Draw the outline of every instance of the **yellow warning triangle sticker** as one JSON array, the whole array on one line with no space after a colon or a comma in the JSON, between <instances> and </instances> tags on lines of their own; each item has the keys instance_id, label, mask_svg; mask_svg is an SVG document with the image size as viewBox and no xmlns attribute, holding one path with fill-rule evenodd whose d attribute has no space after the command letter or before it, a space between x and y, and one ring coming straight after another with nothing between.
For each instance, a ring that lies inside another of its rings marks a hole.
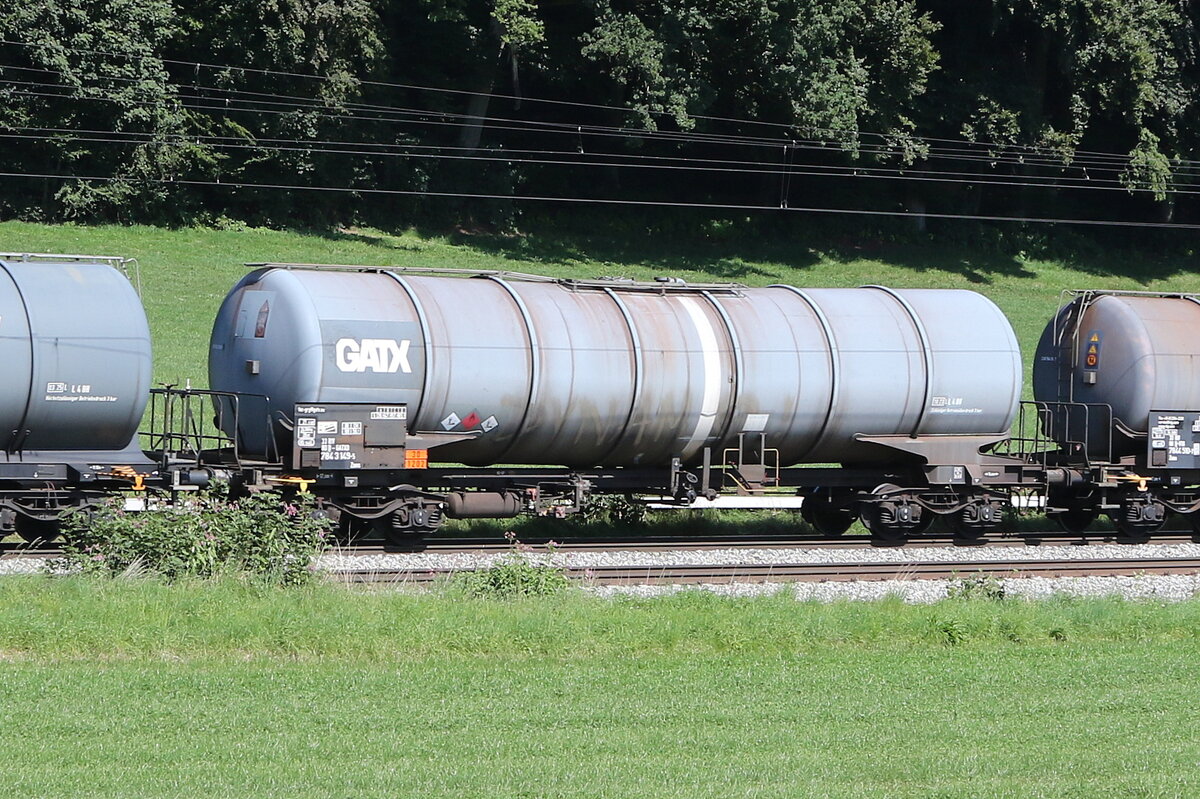
<instances>
[{"instance_id":1,"label":"yellow warning triangle sticker","mask_svg":"<svg viewBox=\"0 0 1200 799\"><path fill-rule=\"evenodd\" d=\"M1096 354L1098 351L1097 347L1094 344L1089 347L1088 352L1090 354Z\"/></svg>"},{"instance_id":2,"label":"yellow warning triangle sticker","mask_svg":"<svg viewBox=\"0 0 1200 799\"><path fill-rule=\"evenodd\" d=\"M1099 342L1099 337L1098 333L1093 333L1088 341L1093 342Z\"/></svg>"}]
</instances>

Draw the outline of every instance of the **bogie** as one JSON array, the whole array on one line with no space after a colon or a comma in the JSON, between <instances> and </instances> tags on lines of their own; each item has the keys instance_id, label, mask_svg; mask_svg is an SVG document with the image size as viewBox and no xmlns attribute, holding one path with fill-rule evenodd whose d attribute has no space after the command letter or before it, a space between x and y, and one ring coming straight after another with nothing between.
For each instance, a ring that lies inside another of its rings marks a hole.
<instances>
[{"instance_id":1,"label":"bogie","mask_svg":"<svg viewBox=\"0 0 1200 799\"><path fill-rule=\"evenodd\" d=\"M1161 502L1149 496L1131 498L1122 502L1118 508L1109 514L1119 533L1118 541L1124 543L1144 543L1149 540L1151 535L1163 527L1167 518L1167 509Z\"/></svg>"}]
</instances>

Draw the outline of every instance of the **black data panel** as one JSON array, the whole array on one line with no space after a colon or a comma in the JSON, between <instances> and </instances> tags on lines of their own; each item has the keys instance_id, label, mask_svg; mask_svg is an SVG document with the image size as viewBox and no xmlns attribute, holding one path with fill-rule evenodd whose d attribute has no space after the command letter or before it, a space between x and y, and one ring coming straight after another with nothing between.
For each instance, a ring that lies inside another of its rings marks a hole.
<instances>
[{"instance_id":1,"label":"black data panel","mask_svg":"<svg viewBox=\"0 0 1200 799\"><path fill-rule=\"evenodd\" d=\"M1151 411L1149 415L1149 428L1147 462L1150 467L1181 469L1192 469L1200 467L1200 412L1168 411Z\"/></svg>"},{"instance_id":2,"label":"black data panel","mask_svg":"<svg viewBox=\"0 0 1200 799\"><path fill-rule=\"evenodd\" d=\"M299 467L335 470L390 468L402 468L405 464L405 443L407 435L407 406L352 403L308 403L295 405L295 416L293 463Z\"/></svg>"}]
</instances>

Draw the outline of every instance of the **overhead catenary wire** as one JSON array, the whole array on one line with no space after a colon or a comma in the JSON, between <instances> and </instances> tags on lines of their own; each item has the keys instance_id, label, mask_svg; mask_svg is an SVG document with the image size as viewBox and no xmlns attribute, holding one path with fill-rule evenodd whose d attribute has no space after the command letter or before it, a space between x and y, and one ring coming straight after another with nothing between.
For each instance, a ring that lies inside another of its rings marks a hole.
<instances>
[{"instance_id":1,"label":"overhead catenary wire","mask_svg":"<svg viewBox=\"0 0 1200 799\"><path fill-rule=\"evenodd\" d=\"M435 110L386 107L393 116L364 116L342 112L325 103L311 102L307 105L269 101L251 101L191 94L174 94L170 99L184 108L195 110L285 115L303 111L328 119L409 125L426 124L460 127L468 121L491 122L490 129L528 133L575 136L581 135L664 140L677 142L767 148L776 149L781 140L690 132L651 130L612 126L514 119ZM91 100L133 105L160 106L161 100L142 100L94 94L87 91L101 88L5 79L0 79L0 83L38 88L71 90L71 94L17 90L10 93L19 96ZM833 150L832 144L812 140L827 150ZM360 110L352 103L342 105L348 110ZM277 108L263 108L266 104Z\"/></svg>"},{"instance_id":2,"label":"overhead catenary wire","mask_svg":"<svg viewBox=\"0 0 1200 799\"><path fill-rule=\"evenodd\" d=\"M439 119L387 119L359 116L288 106L288 110L264 109L252 106L234 107L216 97L200 105L183 101L197 98L174 98L182 108L212 112L239 112L287 116L299 111L307 111L326 118L344 121L388 122L405 125L431 125L459 127L460 123L445 119L456 115L430 111L428 115L444 117ZM583 126L536 127L532 130L524 127L505 125L492 125L491 129L576 137L582 128L591 136L612 138L667 139L678 138L679 134L665 134L661 132L599 127L588 130ZM68 95L59 93L16 90L9 93L18 96L76 99L135 105L158 106L160 102L134 100L92 94ZM1122 173L1126 170L1110 167L1044 163L1040 164L1010 160L1006 163L1060 170L1070 168L1081 169L1085 171ZM925 157L929 160L959 161L990 164L1005 163L1005 159L984 155L945 155L934 152ZM713 145L732 145L778 149L781 142L732 142L719 139L704 139L702 143ZM832 152L836 149L828 144L815 145L790 142L786 146L812 151ZM38 84L0 79L0 83L76 89L55 84ZM891 155L890 151L875 154ZM868 148L867 153L875 152Z\"/></svg>"},{"instance_id":3,"label":"overhead catenary wire","mask_svg":"<svg viewBox=\"0 0 1200 799\"><path fill-rule=\"evenodd\" d=\"M348 114L317 98L216 87L200 87L208 91L285 99L295 102L252 101L234 97L212 97L192 92L172 95L173 100L193 102L182 106L194 110L273 114L288 114L302 110L328 119L405 124L425 123L458 127L470 121L491 123L490 129L572 136L587 134L717 145L769 148L774 149L781 145L778 139L680 131L647 130L634 128L536 120L348 102L337 105L349 111L368 111L389 116L365 116ZM1114 154L1102 160L1076 156L1067 161L1053 154L1006 155L979 151L982 145L965 142L969 147L933 149L921 156L921 160L959 160L1046 168L1119 171L1118 165L1127 165L1130 157ZM102 87L68 85L8 79L0 79L3 83L40 88L60 88L82 93L81 98L129 104L156 105L160 102L100 96L89 92ZM792 147L829 152L846 148L841 142L792 136L784 140ZM855 151L885 157L899 155L897 148L858 143L852 147ZM55 93L16 92L25 96L54 97L75 96ZM1176 171L1189 171L1182 161L1176 161ZM105 79L134 82L132 78L112 77ZM181 84L170 87L180 91L188 89L188 85ZM264 104L288 110L265 109ZM38 70L60 75L59 70Z\"/></svg>"},{"instance_id":4,"label":"overhead catenary wire","mask_svg":"<svg viewBox=\"0 0 1200 799\"><path fill-rule=\"evenodd\" d=\"M72 128L21 126L8 126L8 130L39 132L50 134L81 135L88 134L100 135L115 134L127 137L141 137L145 140L173 138L189 142L220 142L224 141L257 144L289 144L304 145L306 149L314 145L322 145L372 148L476 152L480 150L514 154L587 155L626 159L672 161L732 165L761 166L767 163L761 160L752 160L687 156L652 155L602 150L512 148L502 145L494 148L457 146L441 144L430 145L413 142L376 142L357 140L343 140L247 136L218 136L207 134L161 133ZM833 166L798 162L798 165L814 168L849 169L860 171L897 171L907 173L943 174L954 176L981 176L986 173L943 170L924 170L908 166L886 166L872 167L861 164ZM1105 178L1060 176L1053 177L1023 176L1030 179L1051 180L1101 181ZM789 143L783 143L790 150L797 149ZM373 155L375 151L363 151ZM335 149L328 152L340 152Z\"/></svg>"},{"instance_id":5,"label":"overhead catenary wire","mask_svg":"<svg viewBox=\"0 0 1200 799\"><path fill-rule=\"evenodd\" d=\"M1126 185L1115 179L1093 178L1088 171L1126 174L1120 162L1113 165L1070 163L1048 156L1007 158L975 151L981 143L949 140L968 147L930 151L921 158L982 163L993 168L999 164L1056 170L1082 169L1083 177L1020 175L1021 180L985 172L952 172L948 170L918 170L910 166L879 166L785 163L782 168L759 161L737 162L741 169L727 169L711 166L723 160L646 156L640 164L598 159L621 159L629 154L587 152L565 161L548 158L513 158L513 150L487 151L465 155L408 152L415 145L384 145L396 148L389 152L352 152L341 142L332 142L335 148L314 148L309 141L293 140L297 147L280 146L281 139L271 146L227 140L223 143L207 142L212 148L286 152L321 152L370 156L420 157L480 161L499 161L540 166L581 166L689 170L715 174L730 173L782 176L785 182L792 176L879 179L1065 189L1083 188L1125 192L1161 190L1171 194L1195 194L1172 183L1165 186ZM622 127L574 124L359 103L328 104L321 99L220 87L189 86L185 83L167 85L173 91L169 101L179 107L216 114L241 113L284 115L307 113L336 120L423 126L435 125L461 127L466 121L516 124L491 124L488 128L522 133L619 138L655 139L673 144L696 144L780 148L780 140L757 137L650 130ZM60 90L51 92L9 91L12 95L104 101L126 104L162 105L162 97L144 101L104 95L104 87L39 83L8 80L2 82ZM785 154L801 150L833 152L843 148L841 143L810 139L790 138L783 143ZM354 191L360 193L413 194L404 190L247 184L241 185L300 190ZM858 209L826 209L832 213L863 213L934 218L971 218L961 215ZM1038 219L1023 217L973 217L981 220L1143 225L1113 220ZM748 209L769 208L762 206L653 202L649 204L717 208ZM894 148L858 144L853 150L885 156L895 155ZM601 202L580 198L528 197L502 195L492 199L515 199ZM182 185L239 185L227 182L171 180ZM529 154L564 158L561 150L525 150ZM83 176L87 180L122 180L118 177ZM1112 154L1099 154L1109 161L1128 158ZM223 65L177 62L217 69ZM279 73L306 78L325 79L301 73ZM375 114L371 116L347 113L340 108ZM444 193L448 196L476 197L480 195ZM212 92L228 96L209 97L199 92ZM134 80L111 75L103 80ZM128 144L127 140L114 139L105 143ZM260 99L248 100L233 95L242 94ZM1175 223L1155 223L1146 226L1171 226ZM233 72L244 68L226 65ZM277 102L260 98L274 98L288 102ZM369 142L369 146L379 148L381 144ZM603 202L619 203L624 201L612 199ZM250 70L269 74L272 70ZM431 197L427 191L414 193ZM41 70L62 75L61 71ZM92 137L99 144L102 137Z\"/></svg>"},{"instance_id":6,"label":"overhead catenary wire","mask_svg":"<svg viewBox=\"0 0 1200 799\"><path fill-rule=\"evenodd\" d=\"M211 143L218 147L225 142L268 151L278 144L298 146L284 149L315 153L406 156L411 151L490 153L494 160L503 161L519 155L584 156L640 161L655 161L749 167L762 167L767 163L760 160L724 159L689 156L652 155L601 150L534 149L501 147L486 148L445 145L429 145L412 142L377 142L269 137L221 136L198 134L160 134L144 132L23 126L14 126L7 129L51 135L32 137L47 142L57 141L60 133L64 142L89 136L120 135L129 143ZM916 167L897 166L833 165L794 161L792 166L825 171L848 171L854 173L895 173L900 176L912 174L984 179L989 173L945 170L923 170ZM1029 185L1056 188L1071 188L1073 184L1060 181L1080 181L1090 185L1106 182L1127 191L1125 186L1115 179L1084 177L1022 175ZM347 147L376 148L350 151ZM1003 184L1012 185L1010 179L1002 177Z\"/></svg>"},{"instance_id":7,"label":"overhead catenary wire","mask_svg":"<svg viewBox=\"0 0 1200 799\"><path fill-rule=\"evenodd\" d=\"M548 130L564 130L568 133L606 131L642 137L669 137L714 143L777 147L778 139L680 131L663 131L521 119L351 102L338 102L340 107L353 110L371 110L405 117L436 116L455 125L462 124L453 120L508 122ZM936 139L941 141L967 145L967 147L943 148L925 157L948 160L954 154L971 154L972 160L1028 166L1038 165L1050 168L1102 168L1107 164L1129 164L1129 155L1095 153L1093 158L1079 154L1089 151L1074 151L1069 160L1044 148L1027 148L1028 154L1006 156L995 152L977 153L978 149L993 143L960 140ZM203 86L185 83L171 84L172 89L183 90L189 89L292 100L287 103L264 101L259 102L291 109L306 108L319 112L334 108L327 101L317 98L223 87ZM178 99L215 100L223 104L222 109L253 112L260 109L239 98L223 98L181 94ZM806 139L792 134L789 138L794 146L815 145L827 150L841 143L820 139ZM65 88L79 91L98 88L79 85L52 84L8 79L9 83L52 88ZM854 150L880 155L897 155L896 149L858 143ZM5 68L49 74L65 75L62 70L6 65L0 65L0 70ZM344 113L322 114L345 120L384 121L375 117L350 117ZM136 83L138 79L119 76L104 76L103 80ZM1200 162L1175 158L1176 171ZM242 103L241 108L235 108L229 103ZM1009 145L994 145L1008 150ZM510 125L498 129L513 130ZM137 102L122 98L121 102ZM935 140L921 137L921 141Z\"/></svg>"},{"instance_id":8,"label":"overhead catenary wire","mask_svg":"<svg viewBox=\"0 0 1200 799\"><path fill-rule=\"evenodd\" d=\"M518 100L522 102L635 113L642 112L661 117L675 118L673 113L653 108L639 109L622 106L545 98L525 95L520 96L423 85L355 78L355 82L360 85L512 100ZM159 62L193 68L304 79L325 82L332 81L330 77L307 73L158 57ZM0 39L0 44L35 49L54 49L69 52L131 59L139 57L129 53L21 41ZM922 136L912 136L915 141L936 141L950 143L964 143L994 148L1021 149L1035 155L1049 149L1032 145L986 141L974 141ZM707 115L689 114L687 118L754 126L766 126L785 131L795 131L799 126L787 123ZM906 136L901 133L891 133L812 126L803 126L807 130L816 131L838 136L867 136L889 139ZM1075 154L1125 158L1120 154L1084 150L1073 150Z\"/></svg>"},{"instance_id":9,"label":"overhead catenary wire","mask_svg":"<svg viewBox=\"0 0 1200 799\"><path fill-rule=\"evenodd\" d=\"M436 191L257 183L234 181L205 181L185 179L144 178L66 174L0 172L0 177L70 181L107 182L141 182L167 185L206 186L230 189L256 189L361 194L525 202L542 202L637 207L664 207L684 209L798 213L1004 222L1076 225L1084 226L1182 230L1200 230L1200 224L1178 223L1151 223L1123 220L1084 219L920 212L898 210L831 208L790 206L786 208L764 205L709 203L534 195L514 195Z\"/></svg>"},{"instance_id":10,"label":"overhead catenary wire","mask_svg":"<svg viewBox=\"0 0 1200 799\"><path fill-rule=\"evenodd\" d=\"M859 180L882 180L945 183L945 184L1048 188L1071 190L1132 192L1131 188L1119 185L1077 184L1052 183L990 178L980 175L966 178L952 177L945 173L913 174L894 174L851 167L819 167L812 165L788 165L781 168L750 168L678 164L632 163L615 161L571 160L514 157L511 152L495 151L487 155L438 154L425 152L407 153L321 148L302 146L266 146L255 143L209 143L212 148L277 152L314 153L479 162L493 162L528 165L634 169L669 171L687 171L717 174L754 175L783 177L787 187L791 177L820 177ZM99 143L172 145L183 146L193 143L185 139L148 141L144 139L127 139L80 135L74 135L61 140ZM0 133L0 139L48 141L44 135ZM1163 188L1164 193L1178 195L1200 195L1200 190ZM532 151L550 154L564 154L559 151ZM787 204L784 196L780 204Z\"/></svg>"},{"instance_id":11,"label":"overhead catenary wire","mask_svg":"<svg viewBox=\"0 0 1200 799\"><path fill-rule=\"evenodd\" d=\"M370 111L393 116L375 117L349 117L341 112L329 114L334 108L327 101L317 98L241 89L180 83L170 87L180 91L175 97L180 100L213 101L225 104L221 108L254 112L267 105L314 111L340 119L379 121L394 119L405 121L414 117L430 116L451 122L457 126L469 122L501 122L527 126L535 131L564 132L571 134L602 132L615 132L632 137L651 138L670 138L682 141L750 146L779 147L781 140L776 138L680 131L664 131L568 122L522 119L498 116L355 102L339 101L337 107L352 111ZM940 150L937 156L954 153L972 154L980 160L1026 164L1036 163L1035 158L1042 158L1046 165L1064 168L1081 165L1084 161L1074 160L1069 165L1051 154L1041 153L1036 156L1008 157L990 154L979 156L976 149L960 148ZM792 135L782 140L794 147L800 145L819 145L823 150L838 146L838 142ZM77 86L13 80L9 79L8 83L49 88L69 88L77 91L96 87ZM858 144L855 149L876 154L892 154L895 148ZM273 100L245 100L239 97L210 97L198 91L284 100L290 102L277 102ZM29 71L62 74L61 70L47 70L16 67ZM104 79L126 82L137 82L132 78L113 76ZM1112 159L1127 160L1127 156L1113 154ZM0 64L0 70L11 66ZM500 129L514 130L510 125ZM236 109L231 103L241 104Z\"/></svg>"}]
</instances>

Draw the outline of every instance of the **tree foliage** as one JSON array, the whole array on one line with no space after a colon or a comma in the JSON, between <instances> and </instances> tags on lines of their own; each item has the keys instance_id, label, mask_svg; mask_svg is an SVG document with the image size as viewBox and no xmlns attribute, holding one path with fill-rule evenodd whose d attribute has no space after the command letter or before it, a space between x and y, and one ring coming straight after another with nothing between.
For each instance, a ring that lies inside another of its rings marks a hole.
<instances>
[{"instance_id":1,"label":"tree foliage","mask_svg":"<svg viewBox=\"0 0 1200 799\"><path fill-rule=\"evenodd\" d=\"M211 162L203 148L167 144L188 128L188 115L170 84L160 53L177 31L171 4L165 0L115 0L103 3L86 0L48 0L36 3L16 3L0 8L0 39L20 41L32 46L4 46L0 88L0 123L18 135L31 137L3 149L4 171L96 174L113 178L106 182L80 182L56 185L24 180L3 198L11 211L15 203L34 212L80 218L112 215L124 219L170 215L178 194L159 181ZM49 131L98 131L130 133L140 141L124 151L67 137L48 135Z\"/></svg>"},{"instance_id":2,"label":"tree foliage","mask_svg":"<svg viewBox=\"0 0 1200 799\"><path fill-rule=\"evenodd\" d=\"M624 11L600 0L595 28L584 34L582 54L603 68L625 91L625 100L640 114L643 125L654 127L652 112L666 113L681 127L691 127L690 114L734 116L785 123L809 135L836 140L854 150L861 129L908 134L914 130L908 107L922 92L938 58L928 39L938 26L910 0L845 0L841 2L808 2L804 0L729 0L718 4L661 0L634 3Z\"/></svg>"},{"instance_id":3,"label":"tree foliage","mask_svg":"<svg viewBox=\"0 0 1200 799\"><path fill-rule=\"evenodd\" d=\"M1197 7L1189 0L746 0L281 0L241 4L214 0L43 0L0 8L0 131L9 137L0 154L2 171L27 175L83 175L105 180L11 179L0 193L0 214L31 217L189 222L231 217L259 224L328 226L360 221L512 222L513 205L418 198L417 194L537 195L760 204L810 194L847 207L972 209L1009 214L1049 208L1094 217L1196 215L1175 191L1189 186L1197 143ZM671 176L616 166L571 168L571 154L648 159L726 159L762 165L739 177L694 172ZM795 166L920 169L924 175L954 174L955 181L892 179L865 184L779 176ZM993 188L983 176L1063 180L1049 187ZM1089 195L1062 185L1103 177L1118 191ZM947 162L943 155L951 145L978 157Z\"/></svg>"}]
</instances>

